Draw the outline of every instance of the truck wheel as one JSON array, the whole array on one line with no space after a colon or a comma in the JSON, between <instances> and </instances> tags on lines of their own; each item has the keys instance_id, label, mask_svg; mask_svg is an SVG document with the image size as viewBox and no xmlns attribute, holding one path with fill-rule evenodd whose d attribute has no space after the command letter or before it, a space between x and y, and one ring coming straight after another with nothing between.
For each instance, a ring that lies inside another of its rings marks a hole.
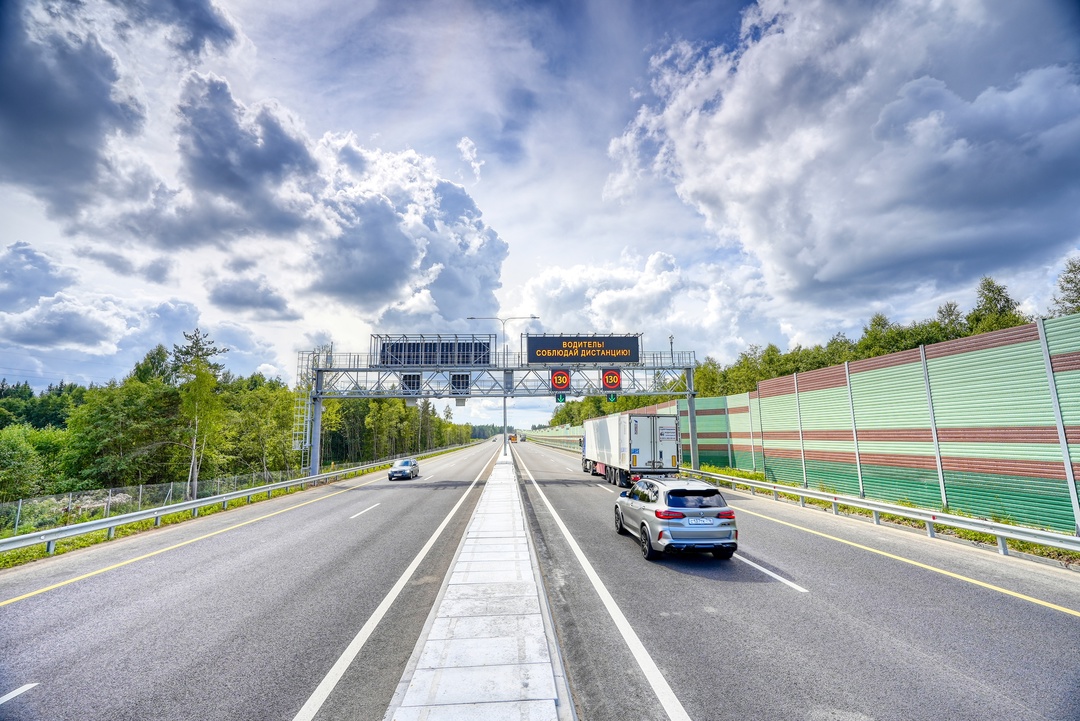
<instances>
[{"instance_id":1,"label":"truck wheel","mask_svg":"<svg viewBox=\"0 0 1080 721\"><path fill-rule=\"evenodd\" d=\"M622 535L626 534L626 529L623 524L623 520L620 511L616 506L614 513L615 517L615 530L617 534Z\"/></svg>"},{"instance_id":2,"label":"truck wheel","mask_svg":"<svg viewBox=\"0 0 1080 721\"><path fill-rule=\"evenodd\" d=\"M640 530L640 538L641 550L643 558L650 561L655 560L659 556L653 548L650 541L648 528L643 524Z\"/></svg>"}]
</instances>

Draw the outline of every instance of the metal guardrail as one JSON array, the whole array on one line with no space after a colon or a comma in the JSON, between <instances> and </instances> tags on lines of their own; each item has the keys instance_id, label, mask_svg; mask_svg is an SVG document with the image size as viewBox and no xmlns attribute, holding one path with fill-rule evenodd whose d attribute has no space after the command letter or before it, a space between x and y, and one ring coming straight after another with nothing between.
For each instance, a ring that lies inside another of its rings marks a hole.
<instances>
[{"instance_id":1,"label":"metal guardrail","mask_svg":"<svg viewBox=\"0 0 1080 721\"><path fill-rule=\"evenodd\" d=\"M781 493L798 496L801 504L805 505L805 499L810 498L831 503L834 514L839 515L839 506L843 505L872 511L874 524L880 524L880 514L884 513L925 523L928 537L935 538L935 525L939 525L992 535L997 538L998 551L1003 555L1008 555L1006 539L1032 543L1080 553L1080 537L1043 530L1010 525L987 520L897 505L864 498L846 496L794 486L759 481L684 468L680 472L730 484L734 491L736 485L749 486L753 493L758 489L771 493L774 500L778 500Z\"/></svg>"},{"instance_id":2,"label":"metal guardrail","mask_svg":"<svg viewBox=\"0 0 1080 721\"><path fill-rule=\"evenodd\" d=\"M359 472L392 463L393 459L362 465L231 492L94 520L52 529L0 539L0 553L43 543L47 544L47 553L54 554L56 541L107 529L109 539L113 537L116 527L135 522L153 519L156 527L160 525L162 517L189 510L197 517L199 508L219 504L226 505L229 501L245 497L250 501L251 497L265 493L269 497L274 491L309 484L313 486Z\"/></svg>"}]
</instances>

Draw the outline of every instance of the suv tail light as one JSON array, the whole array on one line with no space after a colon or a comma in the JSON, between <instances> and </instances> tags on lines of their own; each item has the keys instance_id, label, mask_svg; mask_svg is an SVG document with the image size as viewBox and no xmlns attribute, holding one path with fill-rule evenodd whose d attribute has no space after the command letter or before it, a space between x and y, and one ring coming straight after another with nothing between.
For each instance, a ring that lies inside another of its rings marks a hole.
<instances>
[{"instance_id":1,"label":"suv tail light","mask_svg":"<svg viewBox=\"0 0 1080 721\"><path fill-rule=\"evenodd\" d=\"M726 509L719 512L717 518L724 519L728 519L735 520L735 515L734 510L730 509Z\"/></svg>"},{"instance_id":2,"label":"suv tail light","mask_svg":"<svg viewBox=\"0 0 1080 721\"><path fill-rule=\"evenodd\" d=\"M685 516L682 512L669 510L659 510L659 509L654 512L656 517L660 519L674 519L685 518Z\"/></svg>"}]
</instances>

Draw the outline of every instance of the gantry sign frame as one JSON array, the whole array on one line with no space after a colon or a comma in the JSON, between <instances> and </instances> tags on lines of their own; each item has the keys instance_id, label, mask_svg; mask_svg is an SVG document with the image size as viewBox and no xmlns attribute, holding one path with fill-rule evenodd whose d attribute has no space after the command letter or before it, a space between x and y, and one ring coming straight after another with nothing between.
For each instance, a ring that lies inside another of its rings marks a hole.
<instances>
[{"instance_id":1,"label":"gantry sign frame","mask_svg":"<svg viewBox=\"0 0 1080 721\"><path fill-rule=\"evenodd\" d=\"M298 353L297 386L293 448L302 451L302 463L313 475L319 471L322 401L331 398L404 399L408 401L452 399L462 406L468 398L515 398L552 397L559 393L575 397L598 395L686 395L688 407L689 434L692 468L698 468L693 378L696 359L694 351L643 352L640 348L640 334L615 335L565 334L521 334L518 352L499 352L494 334L428 334L424 335L372 335L368 353L335 353L331 347ZM553 379L561 373L558 388Z\"/></svg>"}]
</instances>

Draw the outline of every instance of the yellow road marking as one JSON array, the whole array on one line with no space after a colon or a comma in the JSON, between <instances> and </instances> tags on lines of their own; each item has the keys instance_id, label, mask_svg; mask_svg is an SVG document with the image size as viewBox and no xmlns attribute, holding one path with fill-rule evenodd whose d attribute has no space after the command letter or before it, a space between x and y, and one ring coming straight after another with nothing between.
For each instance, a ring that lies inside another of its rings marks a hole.
<instances>
[{"instance_id":1,"label":"yellow road marking","mask_svg":"<svg viewBox=\"0 0 1080 721\"><path fill-rule=\"evenodd\" d=\"M103 568L0 602L1 607L104 573L187 545L284 513L370 484L382 479L378 478L314 499L252 519L194 538Z\"/></svg>"},{"instance_id":2,"label":"yellow road marking","mask_svg":"<svg viewBox=\"0 0 1080 721\"><path fill-rule=\"evenodd\" d=\"M952 572L847 540L758 513L741 508L737 508L739 513L744 513L784 525L834 541L905 563L936 573L1007 595L1073 616L1080 617L1080 611L1061 606Z\"/></svg>"}]
</instances>

